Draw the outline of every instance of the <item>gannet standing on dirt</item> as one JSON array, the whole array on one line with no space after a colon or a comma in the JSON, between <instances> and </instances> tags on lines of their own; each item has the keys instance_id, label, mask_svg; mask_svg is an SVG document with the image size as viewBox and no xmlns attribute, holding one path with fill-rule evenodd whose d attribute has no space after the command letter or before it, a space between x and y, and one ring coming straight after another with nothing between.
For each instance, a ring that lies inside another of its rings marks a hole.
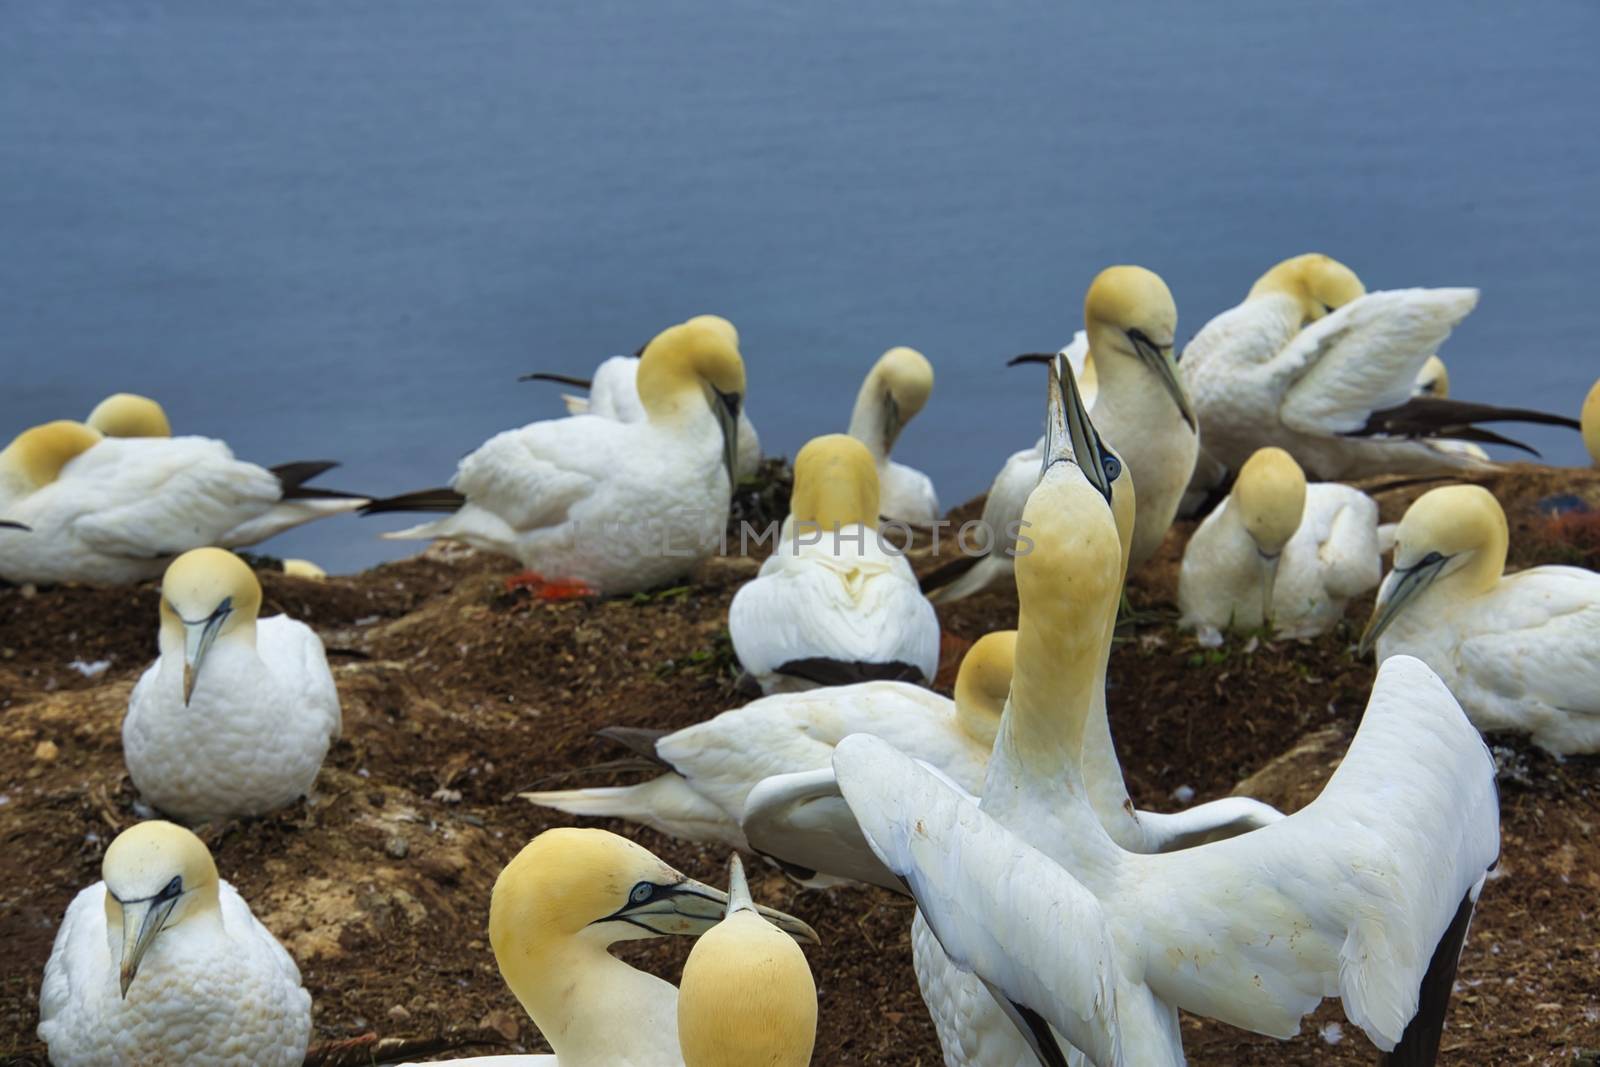
<instances>
[{"instance_id":1,"label":"gannet standing on dirt","mask_svg":"<svg viewBox=\"0 0 1600 1067\"><path fill-rule=\"evenodd\" d=\"M922 472L891 460L890 453L901 431L924 406L933 389L934 373L931 364L919 351L906 347L894 347L880 357L862 383L850 419L848 434L868 447L875 462L881 487L880 511L884 518L924 526L933 524L940 516L936 491L930 478Z\"/></svg>"},{"instance_id":2,"label":"gannet standing on dirt","mask_svg":"<svg viewBox=\"0 0 1600 1067\"><path fill-rule=\"evenodd\" d=\"M69 906L57 934L41 985L39 1034L57 1067L300 1067L311 1035L311 1002L293 960L228 882L221 881L207 848L194 834L170 823L149 820L122 831L107 849L102 864L103 880L82 890Z\"/></svg>"},{"instance_id":3,"label":"gannet standing on dirt","mask_svg":"<svg viewBox=\"0 0 1600 1067\"><path fill-rule=\"evenodd\" d=\"M626 728L603 730L667 772L637 785L522 793L524 799L578 816L625 818L678 838L764 852L802 880L848 878L896 887L852 826L842 831L822 812L786 791L763 808L758 841L749 840L742 825L753 789L765 780L796 781L801 774L829 771L833 746L848 733L868 732L887 738L902 750L933 765L969 790L980 788L1010 678L1013 634L1005 632L986 635L968 649L958 672L955 702L908 682L874 682L765 697L670 734Z\"/></svg>"},{"instance_id":4,"label":"gannet standing on dirt","mask_svg":"<svg viewBox=\"0 0 1600 1067\"><path fill-rule=\"evenodd\" d=\"M145 437L166 438L172 436L170 423L162 406L154 400L137 394L119 393L107 397L96 406L86 420L87 425L108 437Z\"/></svg>"},{"instance_id":5,"label":"gannet standing on dirt","mask_svg":"<svg viewBox=\"0 0 1600 1067\"><path fill-rule=\"evenodd\" d=\"M1535 743L1558 754L1600 752L1600 573L1574 567L1540 566L1504 575L1509 536L1505 513L1493 495L1480 486L1455 485L1432 490L1419 497L1404 514L1397 531L1393 568L1384 580L1360 647L1363 652L1375 645L1379 662L1400 654L1417 657L1438 672L1479 730L1512 730L1529 733Z\"/></svg>"},{"instance_id":6,"label":"gannet standing on dirt","mask_svg":"<svg viewBox=\"0 0 1600 1067\"><path fill-rule=\"evenodd\" d=\"M1258 448L1273 445L1284 448L1316 479L1332 482L1381 474L1429 474L1485 467L1485 462L1454 447L1437 447L1439 438L1525 446L1477 426L1484 421L1527 421L1576 426L1571 418L1413 394L1418 373L1458 323L1476 306L1478 292L1468 288L1414 289L1367 293L1349 267L1314 253L1283 261L1258 280L1244 302L1209 321L1185 348L1181 365L1205 435L1207 455L1234 471Z\"/></svg>"},{"instance_id":7,"label":"gannet standing on dirt","mask_svg":"<svg viewBox=\"0 0 1600 1067\"><path fill-rule=\"evenodd\" d=\"M1600 467L1600 381L1597 381L1587 396L1582 409L1581 418L1582 435L1593 465Z\"/></svg>"},{"instance_id":8,"label":"gannet standing on dirt","mask_svg":"<svg viewBox=\"0 0 1600 1067\"><path fill-rule=\"evenodd\" d=\"M613 356L599 363L590 380L545 372L522 375L521 381L549 381L585 389L587 397L563 393L562 399L570 415L591 414L621 422L643 422L647 417L639 396L637 377L640 355L629 356ZM738 440L734 471L736 482L755 476L762 458L759 437L745 409L741 408L738 418ZM729 320L715 315L701 315L688 321L692 323L703 323L725 331L735 346L739 344L738 332Z\"/></svg>"},{"instance_id":9,"label":"gannet standing on dirt","mask_svg":"<svg viewBox=\"0 0 1600 1067\"><path fill-rule=\"evenodd\" d=\"M739 589L729 609L729 632L739 662L767 694L873 680L932 681L939 661L939 625L933 606L923 597L906 557L878 535L879 499L878 473L871 451L856 438L836 433L811 440L796 454L791 508L774 549L755 578Z\"/></svg>"},{"instance_id":10,"label":"gannet standing on dirt","mask_svg":"<svg viewBox=\"0 0 1600 1067\"><path fill-rule=\"evenodd\" d=\"M685 1067L806 1067L811 1061L817 1025L817 991L806 957L795 941L761 916L753 902L738 854L731 859L726 919L697 939L684 966L678 998L678 1036Z\"/></svg>"},{"instance_id":11,"label":"gannet standing on dirt","mask_svg":"<svg viewBox=\"0 0 1600 1067\"><path fill-rule=\"evenodd\" d=\"M641 356L637 386L648 417L640 423L619 422L592 415L542 421L496 435L462 461L451 487L373 502L363 512L448 511L447 517L383 536L401 539L445 538L510 556L547 578L606 594L641 591L680 577L716 550L727 523L736 445L736 423L745 387L744 366L730 329L698 320L671 327L652 340Z\"/></svg>"},{"instance_id":12,"label":"gannet standing on dirt","mask_svg":"<svg viewBox=\"0 0 1600 1067\"><path fill-rule=\"evenodd\" d=\"M611 956L607 948L617 942L673 935L698 936L721 925L728 910L730 895L684 876L635 843L601 829L557 828L538 835L500 872L490 904L489 938L504 980L554 1051L554 1055L475 1058L448 1062L528 1067L685 1067L679 1044L677 987ZM757 915L797 940L818 944L816 933L803 921L757 904Z\"/></svg>"},{"instance_id":13,"label":"gannet standing on dirt","mask_svg":"<svg viewBox=\"0 0 1600 1067\"><path fill-rule=\"evenodd\" d=\"M201 437L109 439L84 424L59 420L23 431L0 455L0 517L25 524L39 535L0 552L0 576L14 582L122 584L157 576L177 553L205 545L246 546L313 519L361 507L365 498L307 487L304 483L336 465L330 462L292 463L268 470L236 459L224 443Z\"/></svg>"},{"instance_id":14,"label":"gannet standing on dirt","mask_svg":"<svg viewBox=\"0 0 1600 1067\"><path fill-rule=\"evenodd\" d=\"M1264 447L1244 463L1229 498L1205 518L1186 546L1179 577L1178 599L1184 626L1198 629L1202 645L1220 644L1223 631L1249 632L1267 625L1277 635L1298 638L1324 633L1342 619L1347 601L1376 587L1381 577L1377 503L1359 490L1337 483L1306 484L1304 473L1286 451Z\"/></svg>"},{"instance_id":15,"label":"gannet standing on dirt","mask_svg":"<svg viewBox=\"0 0 1600 1067\"><path fill-rule=\"evenodd\" d=\"M219 818L265 814L310 793L327 750L342 728L339 699L320 639L309 627L284 615L257 620L263 592L252 570L234 555L222 549L198 549L182 555L168 569L161 586L160 658L143 675L133 691L123 726L123 744L129 776L146 801L162 812L192 823Z\"/></svg>"}]
</instances>

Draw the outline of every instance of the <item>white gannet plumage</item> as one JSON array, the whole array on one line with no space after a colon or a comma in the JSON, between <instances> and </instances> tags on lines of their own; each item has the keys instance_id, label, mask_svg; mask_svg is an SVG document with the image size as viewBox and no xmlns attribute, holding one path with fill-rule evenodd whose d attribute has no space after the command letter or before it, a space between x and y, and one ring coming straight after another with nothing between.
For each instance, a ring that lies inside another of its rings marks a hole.
<instances>
[{"instance_id":1,"label":"white gannet plumage","mask_svg":"<svg viewBox=\"0 0 1600 1067\"><path fill-rule=\"evenodd\" d=\"M1383 582L1362 643L1363 651L1375 644L1380 662L1400 654L1418 657L1441 676L1479 730L1512 730L1529 734L1535 743L1558 754L1600 752L1600 574L1573 566L1539 566L1506 575L1504 571L1510 536L1504 511L1491 493L1479 486L1456 485L1433 489L1412 502L1397 529L1393 568Z\"/></svg>"},{"instance_id":2,"label":"white gannet plumage","mask_svg":"<svg viewBox=\"0 0 1600 1067\"><path fill-rule=\"evenodd\" d=\"M924 473L890 459L893 447L905 426L925 406L934 385L934 373L930 362L917 350L903 346L889 349L879 358L862 383L855 401L847 433L869 448L877 468L881 490L880 508L883 518L918 525L932 525L940 516L937 494L930 478Z\"/></svg>"},{"instance_id":3,"label":"white gannet plumage","mask_svg":"<svg viewBox=\"0 0 1600 1067\"><path fill-rule=\"evenodd\" d=\"M878 471L869 448L853 437L836 433L811 440L796 455L791 511L783 525L772 555L763 563L757 577L739 588L729 608L729 636L741 664L767 694L871 680L931 681L938 668L939 626L934 608L922 594L905 554L878 533L879 499Z\"/></svg>"},{"instance_id":4,"label":"white gannet plumage","mask_svg":"<svg viewBox=\"0 0 1600 1067\"><path fill-rule=\"evenodd\" d=\"M737 852L731 859L727 911L723 921L697 939L684 966L678 998L678 1036L685 1067L807 1067L815 1045L818 1005L816 986L804 954L795 940L762 917L754 905Z\"/></svg>"},{"instance_id":5,"label":"white gannet plumage","mask_svg":"<svg viewBox=\"0 0 1600 1067\"><path fill-rule=\"evenodd\" d=\"M1385 1049L1393 1047L1416 1014L1424 975L1436 950L1453 962L1475 894L1499 849L1493 761L1440 680L1414 659L1384 664L1356 741L1322 796L1301 813L1224 840L1154 856L1127 850L1099 812L1081 766L1103 677L1104 643L1114 622L1121 574L1111 487L1079 450L1049 468L1029 505L1038 546L1017 564L1021 613L1015 676L980 803L975 806L878 738L848 738L836 748L834 767L847 800L880 859L912 884L927 932L915 945L920 956L942 944L1004 999L1016 1000L1029 1047L1044 1044L1044 1024L1025 1026L1031 1011L1100 1065L1182 1063L1176 1011L1179 1007L1275 1036L1289 1036L1323 996L1342 995L1349 1017ZM1082 954L1054 953L1040 931L1065 919L1090 948ZM1031 879L972 884L973 870L1012 869L1008 854ZM1407 1039L1425 1042L1441 1000ZM1026 1063L1022 1054L982 1062ZM976 1062L950 1050L947 1063ZM919 794L922 810L906 807Z\"/></svg>"},{"instance_id":6,"label":"white gannet plumage","mask_svg":"<svg viewBox=\"0 0 1600 1067\"><path fill-rule=\"evenodd\" d=\"M1198 629L1202 645L1220 644L1222 631L1251 632L1269 624L1273 634L1294 638L1311 637L1331 629L1343 616L1347 601L1376 587L1381 577L1377 503L1357 489L1337 483L1306 484L1304 473L1286 451L1264 447L1245 463L1228 499L1206 517L1187 543L1179 575L1178 598L1184 626Z\"/></svg>"},{"instance_id":7,"label":"white gannet plumage","mask_svg":"<svg viewBox=\"0 0 1600 1067\"><path fill-rule=\"evenodd\" d=\"M647 416L639 394L637 379L640 357L617 355L603 360L587 381L587 395L563 394L562 399L569 415L590 414L620 422L643 422ZM734 473L737 481L755 476L762 458L759 436L744 407L738 415L738 435ZM719 316L703 315L690 320L711 324L727 331L738 345L737 331L731 322ZM524 375L523 380L546 380L581 386L586 380L545 373Z\"/></svg>"},{"instance_id":8,"label":"white gannet plumage","mask_svg":"<svg viewBox=\"0 0 1600 1067\"><path fill-rule=\"evenodd\" d=\"M160 612L160 657L144 674L132 692L122 731L125 759L131 780L148 803L164 813L192 824L215 818L258 815L283 807L311 791L327 749L341 731L341 706L321 641L307 625L284 616L257 619L263 593L253 571L232 553L215 548L193 550L173 561L162 581Z\"/></svg>"},{"instance_id":9,"label":"white gannet plumage","mask_svg":"<svg viewBox=\"0 0 1600 1067\"><path fill-rule=\"evenodd\" d=\"M683 875L634 842L600 829L556 828L538 835L504 868L496 882L490 904L489 937L503 979L553 1049L550 1055L474 1058L444 1062L525 1067L685 1067L678 1031L678 987L611 956L609 946L618 942L673 935L700 936L722 924L729 908L729 895ZM800 919L754 904L758 916L792 938L817 944L817 934Z\"/></svg>"},{"instance_id":10,"label":"white gannet plumage","mask_svg":"<svg viewBox=\"0 0 1600 1067\"><path fill-rule=\"evenodd\" d=\"M292 464L270 470L236 459L223 442L199 437L108 438L84 424L61 420L24 430L0 455L0 517L24 524L40 535L0 550L0 576L14 582L124 584L159 575L172 557L191 548L212 545L243 547L308 520L361 507L364 498L305 488L302 483L334 465L330 463Z\"/></svg>"},{"instance_id":11,"label":"white gannet plumage","mask_svg":"<svg viewBox=\"0 0 1600 1067\"><path fill-rule=\"evenodd\" d=\"M124 830L109 846L102 863L103 880L82 890L68 906L41 982L39 1034L57 1067L172 1067L197 1063L233 1067L299 1067L310 1037L311 1003L293 960L228 882L220 880L207 848L193 833L169 823L149 820Z\"/></svg>"},{"instance_id":12,"label":"white gannet plumage","mask_svg":"<svg viewBox=\"0 0 1600 1067\"><path fill-rule=\"evenodd\" d=\"M584 583L605 595L640 591L680 577L716 550L726 528L736 441L735 428L745 386L743 363L731 328L704 317L666 329L646 346L639 367L639 392L649 417L633 424L587 415L536 422L496 436L462 460L450 490L431 490L372 503L365 513L414 510L449 510L447 517L383 536L388 538L447 538L516 558L542 575Z\"/></svg>"}]
</instances>

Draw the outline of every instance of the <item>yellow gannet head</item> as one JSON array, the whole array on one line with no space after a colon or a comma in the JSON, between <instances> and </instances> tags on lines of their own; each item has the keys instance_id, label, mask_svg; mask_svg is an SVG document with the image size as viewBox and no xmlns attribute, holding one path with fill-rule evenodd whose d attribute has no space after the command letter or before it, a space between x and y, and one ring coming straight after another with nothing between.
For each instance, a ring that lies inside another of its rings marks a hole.
<instances>
[{"instance_id":1,"label":"yellow gannet head","mask_svg":"<svg viewBox=\"0 0 1600 1067\"><path fill-rule=\"evenodd\" d=\"M233 553L219 548L200 548L182 554L169 565L162 582L160 612L163 651L181 649L184 661L184 700L187 705L201 672L205 657L217 639L235 634L253 640L263 592L253 571Z\"/></svg>"},{"instance_id":2,"label":"yellow gannet head","mask_svg":"<svg viewBox=\"0 0 1600 1067\"><path fill-rule=\"evenodd\" d=\"M193 915L218 908L218 875L210 853L200 839L186 829L165 821L148 821L134 825L117 836L106 851L102 864L108 930L114 944L120 940L120 986L124 998L149 950L159 934Z\"/></svg>"},{"instance_id":3,"label":"yellow gannet head","mask_svg":"<svg viewBox=\"0 0 1600 1067\"><path fill-rule=\"evenodd\" d=\"M1450 390L1449 376L1446 366L1437 354L1429 356L1416 376L1413 389L1414 395L1447 398Z\"/></svg>"},{"instance_id":4,"label":"yellow gannet head","mask_svg":"<svg viewBox=\"0 0 1600 1067\"><path fill-rule=\"evenodd\" d=\"M818 1009L816 987L804 953L792 939L761 918L754 906L738 855L731 860L729 900L726 918L697 941L685 964L678 999L678 1036L685 1067L805 1067L810 1063L815 1041Z\"/></svg>"},{"instance_id":5,"label":"yellow gannet head","mask_svg":"<svg viewBox=\"0 0 1600 1067\"><path fill-rule=\"evenodd\" d=\"M708 405L717 419L723 435L724 459L731 487L734 483L734 467L737 451L738 418L746 387L745 370L732 324L717 316L700 316L659 333L641 352L637 383L641 403L651 421L663 421L688 416L701 403Z\"/></svg>"},{"instance_id":6,"label":"yellow gannet head","mask_svg":"<svg viewBox=\"0 0 1600 1067\"><path fill-rule=\"evenodd\" d=\"M878 522L880 485L873 457L864 444L849 435L831 434L812 439L798 452L794 464L794 478L790 514L793 522L823 531L834 531L856 524L874 528Z\"/></svg>"},{"instance_id":7,"label":"yellow gannet head","mask_svg":"<svg viewBox=\"0 0 1600 1067\"><path fill-rule=\"evenodd\" d=\"M283 573L287 576L319 581L326 579L327 573L322 567L309 560L291 558L282 560L283 568Z\"/></svg>"},{"instance_id":8,"label":"yellow gannet head","mask_svg":"<svg viewBox=\"0 0 1600 1067\"><path fill-rule=\"evenodd\" d=\"M1291 296L1300 304L1303 324L1312 322L1365 294L1365 287L1357 275L1345 265L1321 253L1310 253L1293 257L1277 264L1256 281L1247 296L1246 300L1270 293L1281 293Z\"/></svg>"},{"instance_id":9,"label":"yellow gannet head","mask_svg":"<svg viewBox=\"0 0 1600 1067\"><path fill-rule=\"evenodd\" d=\"M116 393L101 401L89 415L86 424L108 437L171 437L171 427L163 408L153 399L130 393Z\"/></svg>"},{"instance_id":10,"label":"yellow gannet head","mask_svg":"<svg viewBox=\"0 0 1600 1067\"><path fill-rule=\"evenodd\" d=\"M1588 394L1582 408L1580 420L1583 439L1594 466L1600 467L1600 381L1597 381Z\"/></svg>"},{"instance_id":11,"label":"yellow gannet head","mask_svg":"<svg viewBox=\"0 0 1600 1067\"><path fill-rule=\"evenodd\" d=\"M992 747L1011 686L1017 637L1015 629L987 633L968 649L960 665L954 689L954 701L959 722L968 735L985 747Z\"/></svg>"},{"instance_id":12,"label":"yellow gannet head","mask_svg":"<svg viewBox=\"0 0 1600 1067\"><path fill-rule=\"evenodd\" d=\"M932 364L917 350L903 346L890 349L881 356L866 377L858 394L852 422L869 421L882 440L870 442L881 449L881 455L888 455L903 428L926 404L935 382ZM862 420L870 411L871 420Z\"/></svg>"},{"instance_id":13,"label":"yellow gannet head","mask_svg":"<svg viewBox=\"0 0 1600 1067\"><path fill-rule=\"evenodd\" d=\"M1192 430L1197 424L1172 356L1178 314L1173 297L1165 282L1155 273L1138 266L1113 266L1102 271L1093 281L1086 296L1084 316L1091 352L1099 375L1111 373L1118 357L1130 357L1151 371L1171 397Z\"/></svg>"},{"instance_id":14,"label":"yellow gannet head","mask_svg":"<svg viewBox=\"0 0 1600 1067\"><path fill-rule=\"evenodd\" d=\"M1241 468L1232 493L1234 509L1262 556L1277 557L1298 529L1302 519L1306 496L1306 479L1298 463L1282 448L1268 447L1257 450Z\"/></svg>"},{"instance_id":15,"label":"yellow gannet head","mask_svg":"<svg viewBox=\"0 0 1600 1067\"><path fill-rule=\"evenodd\" d=\"M32 489L39 489L54 482L65 465L102 440L102 434L86 425L68 420L60 420L36 426L22 432L0 454L0 468Z\"/></svg>"},{"instance_id":16,"label":"yellow gannet head","mask_svg":"<svg viewBox=\"0 0 1600 1067\"><path fill-rule=\"evenodd\" d=\"M1431 490L1415 500L1403 516L1396 533L1393 566L1380 588L1374 610L1361 639L1360 648L1364 654L1402 611L1415 602L1426 589L1437 586L1454 590L1458 595L1469 597L1491 590L1503 574L1509 539L1508 523L1501 505L1489 491L1476 485L1452 485Z\"/></svg>"}]
</instances>

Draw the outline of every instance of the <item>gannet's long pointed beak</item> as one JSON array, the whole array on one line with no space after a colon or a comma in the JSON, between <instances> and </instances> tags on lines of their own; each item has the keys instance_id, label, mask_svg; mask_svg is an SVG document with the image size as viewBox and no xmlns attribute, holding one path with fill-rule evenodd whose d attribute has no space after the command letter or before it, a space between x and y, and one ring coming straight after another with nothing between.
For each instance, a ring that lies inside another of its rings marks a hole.
<instances>
[{"instance_id":1,"label":"gannet's long pointed beak","mask_svg":"<svg viewBox=\"0 0 1600 1067\"><path fill-rule=\"evenodd\" d=\"M1262 614L1264 626L1270 632L1272 624L1273 602L1276 578L1280 568L1282 552L1270 556L1258 551L1263 563L1263 591Z\"/></svg>"},{"instance_id":2,"label":"gannet's long pointed beak","mask_svg":"<svg viewBox=\"0 0 1600 1067\"><path fill-rule=\"evenodd\" d=\"M195 621L183 620L185 635L184 670L183 688L185 705L189 704L203 663L222 626L232 611L231 597L225 600L207 619Z\"/></svg>"},{"instance_id":3,"label":"gannet's long pointed beak","mask_svg":"<svg viewBox=\"0 0 1600 1067\"><path fill-rule=\"evenodd\" d=\"M1112 499L1112 485L1106 469L1107 451L1092 423L1078 387L1072 367L1066 356L1057 354L1050 366L1049 393L1044 464L1046 470L1057 462L1068 461L1078 465L1088 481L1110 503Z\"/></svg>"},{"instance_id":4,"label":"gannet's long pointed beak","mask_svg":"<svg viewBox=\"0 0 1600 1067\"><path fill-rule=\"evenodd\" d=\"M123 925L123 941L120 971L120 992L124 999L136 975L142 960L163 928L182 891L175 886L170 886L154 897L122 903Z\"/></svg>"},{"instance_id":5,"label":"gannet's long pointed beak","mask_svg":"<svg viewBox=\"0 0 1600 1067\"><path fill-rule=\"evenodd\" d=\"M715 400L713 406L722 435L724 464L729 478L730 491L737 486L736 469L739 415L742 403L742 394L725 392L712 388Z\"/></svg>"},{"instance_id":6,"label":"gannet's long pointed beak","mask_svg":"<svg viewBox=\"0 0 1600 1067\"><path fill-rule=\"evenodd\" d=\"M0 520L0 528L13 529L25 532L31 532L31 528L19 522L4 520Z\"/></svg>"},{"instance_id":7,"label":"gannet's long pointed beak","mask_svg":"<svg viewBox=\"0 0 1600 1067\"><path fill-rule=\"evenodd\" d=\"M730 904L729 894L687 877L682 882L656 887L649 897L636 903L632 901L617 912L598 921L623 921L660 935L700 936L726 918ZM753 905L756 913L798 941L820 945L820 938L808 924L789 914L759 905Z\"/></svg>"},{"instance_id":8,"label":"gannet's long pointed beak","mask_svg":"<svg viewBox=\"0 0 1600 1067\"><path fill-rule=\"evenodd\" d=\"M756 909L748 884L741 859L735 852L730 860L728 902L726 914L730 915L741 910L755 911Z\"/></svg>"},{"instance_id":9,"label":"gannet's long pointed beak","mask_svg":"<svg viewBox=\"0 0 1600 1067\"><path fill-rule=\"evenodd\" d=\"M890 453L904 425L897 400L891 391L885 390L882 403L883 451L886 456Z\"/></svg>"},{"instance_id":10,"label":"gannet's long pointed beak","mask_svg":"<svg viewBox=\"0 0 1600 1067\"><path fill-rule=\"evenodd\" d=\"M1155 372L1170 395L1191 430L1197 431L1197 423L1171 353L1171 344L1161 347L1154 343L1142 332L1136 330L1127 334L1139 357Z\"/></svg>"},{"instance_id":11,"label":"gannet's long pointed beak","mask_svg":"<svg viewBox=\"0 0 1600 1067\"><path fill-rule=\"evenodd\" d=\"M1435 552L1431 552L1409 568L1395 568L1385 579L1379 591L1372 615L1361 636L1358 647L1358 654L1364 656L1374 647L1376 641L1403 609L1436 579L1450 558Z\"/></svg>"}]
</instances>

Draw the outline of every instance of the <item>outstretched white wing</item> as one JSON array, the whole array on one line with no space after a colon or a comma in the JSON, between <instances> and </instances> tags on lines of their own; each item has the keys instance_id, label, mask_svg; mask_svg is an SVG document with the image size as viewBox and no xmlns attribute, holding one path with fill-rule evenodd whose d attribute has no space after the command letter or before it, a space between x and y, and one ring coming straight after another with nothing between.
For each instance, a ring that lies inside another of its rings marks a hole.
<instances>
[{"instance_id":1,"label":"outstretched white wing","mask_svg":"<svg viewBox=\"0 0 1600 1067\"><path fill-rule=\"evenodd\" d=\"M886 866L906 881L928 925L953 963L980 976L998 997L1048 1023L1099 1067L1112 1067L1124 1061L1117 1026L1116 978L1112 936L1098 901L1056 863L1026 843L918 763L871 735L852 735L838 744L833 763L842 791L875 853Z\"/></svg>"},{"instance_id":2,"label":"outstretched white wing","mask_svg":"<svg viewBox=\"0 0 1600 1067\"><path fill-rule=\"evenodd\" d=\"M759 781L746 798L741 826L752 848L792 868L873 884L904 894L906 885L883 865L869 846L841 792L831 766L813 770L777 775Z\"/></svg>"}]
</instances>

